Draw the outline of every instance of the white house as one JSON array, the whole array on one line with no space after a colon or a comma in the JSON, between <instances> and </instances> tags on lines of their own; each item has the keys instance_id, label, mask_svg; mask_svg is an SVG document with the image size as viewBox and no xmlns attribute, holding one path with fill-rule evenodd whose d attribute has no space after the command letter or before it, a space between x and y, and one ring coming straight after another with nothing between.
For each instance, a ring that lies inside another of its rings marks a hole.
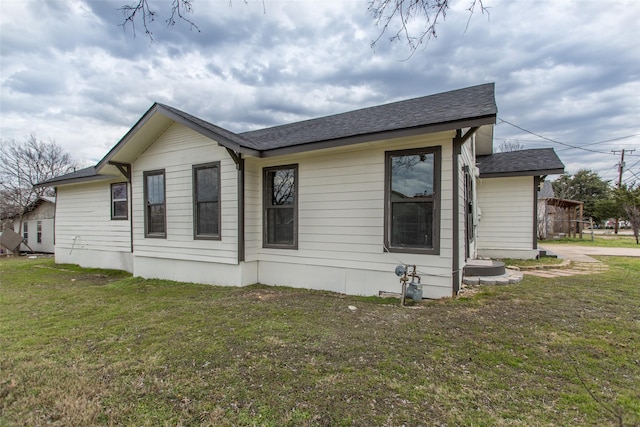
<instances>
[{"instance_id":1,"label":"white house","mask_svg":"<svg viewBox=\"0 0 640 427\"><path fill-rule=\"evenodd\" d=\"M54 253L54 225L55 207L56 201L55 197L41 196L26 208L22 217L16 216L9 218L4 225L23 237L23 242L18 249L22 251L45 253Z\"/></svg>"},{"instance_id":2,"label":"white house","mask_svg":"<svg viewBox=\"0 0 640 427\"><path fill-rule=\"evenodd\" d=\"M97 165L39 184L57 188L55 262L76 263L83 266L123 269L143 277L237 286L258 283L329 290L349 294L375 295L381 291L400 292L400 283L394 273L396 264L415 264L423 282L425 298L447 297L458 293L465 260L475 258L482 245L482 221L492 221L491 200L482 200L485 182L479 186L476 156L492 154L492 131L497 115L493 83L245 133L234 133L164 104L154 104ZM533 203L531 175L523 183L503 190L514 195L526 190L528 202ZM532 255L536 240L529 239L526 255ZM529 222L525 232L532 233L534 226ZM532 220L535 203L528 207ZM478 214L477 205L482 206L482 218Z\"/></svg>"},{"instance_id":3,"label":"white house","mask_svg":"<svg viewBox=\"0 0 640 427\"><path fill-rule=\"evenodd\" d=\"M524 259L535 258L538 254L537 246L538 228L538 198L539 188L547 175L563 174L564 166L552 148L543 148L482 155L477 156L477 164L480 172L477 188L481 220L478 229L478 256L493 258L520 258Z\"/></svg>"}]
</instances>

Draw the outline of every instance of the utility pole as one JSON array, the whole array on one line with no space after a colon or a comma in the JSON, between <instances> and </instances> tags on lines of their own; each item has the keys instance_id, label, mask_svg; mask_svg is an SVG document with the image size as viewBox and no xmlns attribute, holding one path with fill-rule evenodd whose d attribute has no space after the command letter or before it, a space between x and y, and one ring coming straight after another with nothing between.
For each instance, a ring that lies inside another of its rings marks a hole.
<instances>
[{"instance_id":1,"label":"utility pole","mask_svg":"<svg viewBox=\"0 0 640 427\"><path fill-rule=\"evenodd\" d=\"M628 151L632 153L636 149L630 150L621 149L621 158L620 162L618 166L619 171L618 188L619 189L621 188L622 182L622 178L625 164L624 162L625 152ZM615 226L614 233L618 235L619 227L619 219L616 215L615 222ZM619 151L615 150L611 150L615 154Z\"/></svg>"}]
</instances>

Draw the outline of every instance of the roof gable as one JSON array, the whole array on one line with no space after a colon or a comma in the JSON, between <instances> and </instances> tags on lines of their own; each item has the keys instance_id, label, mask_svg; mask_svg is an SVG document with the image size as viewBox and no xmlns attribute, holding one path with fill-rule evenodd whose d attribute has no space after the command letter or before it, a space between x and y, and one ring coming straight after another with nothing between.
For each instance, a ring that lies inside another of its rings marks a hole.
<instances>
[{"instance_id":1,"label":"roof gable","mask_svg":"<svg viewBox=\"0 0 640 427\"><path fill-rule=\"evenodd\" d=\"M545 180L542 185L542 187L538 192L538 199L544 199L555 198L555 193L551 182Z\"/></svg>"},{"instance_id":2,"label":"roof gable","mask_svg":"<svg viewBox=\"0 0 640 427\"><path fill-rule=\"evenodd\" d=\"M130 163L154 141L163 132L174 122L179 123L234 151L242 151L242 146L248 154L258 154L250 146L251 142L239 135L172 107L156 102L127 133L96 166L96 172L101 173L111 162L124 163Z\"/></svg>"},{"instance_id":3,"label":"roof gable","mask_svg":"<svg viewBox=\"0 0 640 427\"><path fill-rule=\"evenodd\" d=\"M3 219L13 219L18 217L22 214L27 214L32 212L36 210L40 206L44 204L51 204L55 205L56 201L56 196L38 196L37 198L24 208L22 212L7 216L7 217Z\"/></svg>"}]
</instances>

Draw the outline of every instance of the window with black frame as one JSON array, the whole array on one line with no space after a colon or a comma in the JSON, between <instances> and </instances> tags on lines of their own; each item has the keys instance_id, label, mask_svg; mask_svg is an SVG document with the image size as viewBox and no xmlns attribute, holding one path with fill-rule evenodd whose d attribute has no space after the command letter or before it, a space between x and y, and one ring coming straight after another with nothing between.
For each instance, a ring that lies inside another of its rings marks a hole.
<instances>
[{"instance_id":1,"label":"window with black frame","mask_svg":"<svg viewBox=\"0 0 640 427\"><path fill-rule=\"evenodd\" d=\"M437 254L439 250L439 185L440 147L425 148L390 152L386 152L385 231L385 244L388 250L402 252L429 253Z\"/></svg>"},{"instance_id":2,"label":"window with black frame","mask_svg":"<svg viewBox=\"0 0 640 427\"><path fill-rule=\"evenodd\" d=\"M213 163L195 166L193 167L194 211L194 238L199 239L220 239L220 162Z\"/></svg>"},{"instance_id":3,"label":"window with black frame","mask_svg":"<svg viewBox=\"0 0 640 427\"><path fill-rule=\"evenodd\" d=\"M111 185L111 220L124 220L128 219L128 204L127 183L115 183Z\"/></svg>"},{"instance_id":4,"label":"window with black frame","mask_svg":"<svg viewBox=\"0 0 640 427\"><path fill-rule=\"evenodd\" d=\"M265 168L263 177L264 183L264 234L263 247L289 248L293 249L297 248L297 164L277 167Z\"/></svg>"},{"instance_id":5,"label":"window with black frame","mask_svg":"<svg viewBox=\"0 0 640 427\"><path fill-rule=\"evenodd\" d=\"M144 172L145 219L146 237L166 237L166 215L165 192L165 176L164 169L160 171Z\"/></svg>"}]
</instances>

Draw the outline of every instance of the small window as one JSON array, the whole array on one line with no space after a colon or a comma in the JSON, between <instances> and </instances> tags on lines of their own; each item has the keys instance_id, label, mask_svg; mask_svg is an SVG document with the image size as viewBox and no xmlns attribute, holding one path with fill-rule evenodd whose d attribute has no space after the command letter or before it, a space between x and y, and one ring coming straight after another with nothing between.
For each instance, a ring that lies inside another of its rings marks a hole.
<instances>
[{"instance_id":1,"label":"small window","mask_svg":"<svg viewBox=\"0 0 640 427\"><path fill-rule=\"evenodd\" d=\"M164 170L144 172L144 192L145 214L145 237L166 237L166 214L165 191L165 174Z\"/></svg>"},{"instance_id":2,"label":"small window","mask_svg":"<svg viewBox=\"0 0 640 427\"><path fill-rule=\"evenodd\" d=\"M127 183L116 183L111 185L111 220L124 220L128 219L128 198Z\"/></svg>"},{"instance_id":3,"label":"small window","mask_svg":"<svg viewBox=\"0 0 640 427\"><path fill-rule=\"evenodd\" d=\"M29 223L25 222L23 224L23 238L25 242L28 242L28 224Z\"/></svg>"},{"instance_id":4,"label":"small window","mask_svg":"<svg viewBox=\"0 0 640 427\"><path fill-rule=\"evenodd\" d=\"M210 164L194 166L193 169L194 233L194 238L199 239L220 239L220 162Z\"/></svg>"},{"instance_id":5,"label":"small window","mask_svg":"<svg viewBox=\"0 0 640 427\"><path fill-rule=\"evenodd\" d=\"M434 254L439 253L439 189L440 147L389 152L386 153L385 172L386 180L385 187L385 246L389 251Z\"/></svg>"},{"instance_id":6,"label":"small window","mask_svg":"<svg viewBox=\"0 0 640 427\"><path fill-rule=\"evenodd\" d=\"M264 211L263 225L264 229L263 246L267 247L297 249L297 183L298 165L289 165L264 169L264 195L263 199Z\"/></svg>"},{"instance_id":7,"label":"small window","mask_svg":"<svg viewBox=\"0 0 640 427\"><path fill-rule=\"evenodd\" d=\"M37 221L37 243L42 243L42 221Z\"/></svg>"}]
</instances>

